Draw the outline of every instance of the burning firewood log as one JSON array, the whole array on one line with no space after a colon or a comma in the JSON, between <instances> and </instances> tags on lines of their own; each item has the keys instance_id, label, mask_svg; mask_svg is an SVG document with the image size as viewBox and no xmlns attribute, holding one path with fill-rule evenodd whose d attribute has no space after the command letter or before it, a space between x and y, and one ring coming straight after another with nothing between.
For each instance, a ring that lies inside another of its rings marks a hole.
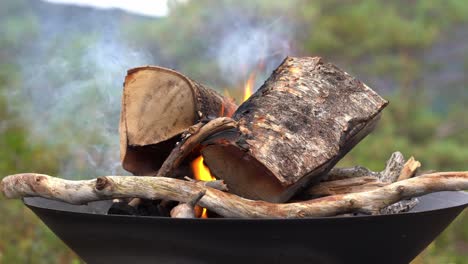
<instances>
[{"instance_id":1,"label":"burning firewood log","mask_svg":"<svg viewBox=\"0 0 468 264\"><path fill-rule=\"evenodd\" d=\"M370 191L348 194L334 195L302 202L276 204L263 201L250 200L212 188L201 182L193 182L163 177L121 176L104 176L90 180L72 181L41 174L27 173L7 176L0 182L0 191L8 198L19 198L31 196L38 196L62 201L73 204L84 204L92 201L119 198L137 197L150 200L161 199L177 201L184 203L193 202L195 197L201 193L205 193L197 204L225 217L274 218L288 218L321 217L356 212L371 214L378 213L384 208L403 199L420 196L431 192L463 190L468 190L468 171L462 172L441 172L423 175L389 184L383 187Z\"/></svg>"},{"instance_id":2,"label":"burning firewood log","mask_svg":"<svg viewBox=\"0 0 468 264\"><path fill-rule=\"evenodd\" d=\"M205 142L202 152L207 165L215 176L225 180L232 192L246 198L263 200L273 202L285 202L301 189L313 181L317 181L341 159L345 154L374 128L382 110L388 103L366 85L331 64L323 62L321 58L315 57L294 58L289 56L272 74L262 87L236 110L233 117L239 124L238 129L220 133Z\"/></svg>"},{"instance_id":3,"label":"burning firewood log","mask_svg":"<svg viewBox=\"0 0 468 264\"><path fill-rule=\"evenodd\" d=\"M120 127L120 142L122 166L128 171L136 175L154 175L173 148L178 140L178 136L188 128L197 123L201 118L223 116L230 116L237 107L233 101L173 70L154 66L146 66L129 70L124 83Z\"/></svg>"}]
</instances>

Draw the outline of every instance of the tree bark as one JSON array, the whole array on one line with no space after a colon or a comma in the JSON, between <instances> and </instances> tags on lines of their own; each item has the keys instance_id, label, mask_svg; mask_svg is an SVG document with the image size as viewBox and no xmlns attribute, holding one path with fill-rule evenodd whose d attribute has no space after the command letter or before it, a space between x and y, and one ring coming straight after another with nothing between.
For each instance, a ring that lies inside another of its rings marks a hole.
<instances>
[{"instance_id":1,"label":"tree bark","mask_svg":"<svg viewBox=\"0 0 468 264\"><path fill-rule=\"evenodd\" d=\"M237 107L233 101L173 70L154 66L146 66L132 69L128 71L124 84L120 125L120 141L121 159L124 169L138 175L154 175L179 139L178 136L188 128L206 117L229 116L234 112Z\"/></svg>"},{"instance_id":2,"label":"tree bark","mask_svg":"<svg viewBox=\"0 0 468 264\"><path fill-rule=\"evenodd\" d=\"M158 199L171 200L188 203L201 192L206 192L197 204L222 216L229 217L274 218L295 218L331 216L348 213L358 212L374 214L391 204L401 200L423 195L431 192L463 190L468 190L468 171L462 172L444 172L429 174L396 182L372 191L330 196L302 202L279 204L251 200L217 190L196 182L190 182L176 179L159 177L123 176L104 176L93 180L71 181L40 174L28 173L7 176L1 181L0 190L8 198L20 198L30 196L36 196L63 201L73 204L82 204L98 200L121 198L136 197L153 200Z\"/></svg>"},{"instance_id":3,"label":"tree bark","mask_svg":"<svg viewBox=\"0 0 468 264\"><path fill-rule=\"evenodd\" d=\"M225 180L232 192L247 198L278 202L285 202L302 187L326 174L345 154L374 128L382 110L388 103L367 86L331 64L325 63L319 58L304 57L298 58L288 57L273 73L261 88L238 108L233 117L239 124L239 129L232 131L226 131L207 141L202 152L207 165L215 176Z\"/></svg>"}]
</instances>

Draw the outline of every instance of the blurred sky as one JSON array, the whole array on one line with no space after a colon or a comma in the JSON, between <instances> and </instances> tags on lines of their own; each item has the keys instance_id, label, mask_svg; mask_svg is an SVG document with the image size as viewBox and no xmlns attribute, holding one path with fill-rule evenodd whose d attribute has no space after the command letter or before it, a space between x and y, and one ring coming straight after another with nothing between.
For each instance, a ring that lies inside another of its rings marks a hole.
<instances>
[{"instance_id":1,"label":"blurred sky","mask_svg":"<svg viewBox=\"0 0 468 264\"><path fill-rule=\"evenodd\" d=\"M123 9L129 12L140 14L148 16L165 16L168 11L167 0L44 0L44 1L52 3L68 4L84 6L90 6L98 8L102 8L106 9L111 8Z\"/></svg>"}]
</instances>

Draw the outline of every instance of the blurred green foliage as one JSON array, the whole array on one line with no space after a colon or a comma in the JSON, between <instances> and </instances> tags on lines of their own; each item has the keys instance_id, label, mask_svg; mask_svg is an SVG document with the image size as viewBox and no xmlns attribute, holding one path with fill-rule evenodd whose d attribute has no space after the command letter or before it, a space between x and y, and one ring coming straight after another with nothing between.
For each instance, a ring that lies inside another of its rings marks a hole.
<instances>
[{"instance_id":1,"label":"blurred green foliage","mask_svg":"<svg viewBox=\"0 0 468 264\"><path fill-rule=\"evenodd\" d=\"M224 30L222 10L240 10L244 17L238 19L250 19L254 23L259 20L272 20L281 16L294 25L294 55L321 55L347 69L373 87L379 88L379 80L385 80L391 87L381 91L390 102L377 129L349 153L339 165L344 166L359 164L379 171L393 151L399 150L407 157L413 155L422 162L424 170L467 170L468 142L466 109L468 84L465 78L451 87L438 87L442 91L431 92L422 85L424 77L434 69L450 69L446 61L435 64L427 63L425 54L436 44L451 38L454 28L468 28L468 2L453 0L388 1L380 0L346 1L262 1L227 1L201 0L179 4L173 1L170 16L162 18L130 20L124 17L121 22L124 38L128 45L146 50L162 64L177 68L195 78L220 82L212 73L217 71L216 62L207 56L212 41ZM39 12L32 1L0 1L0 144L0 176L27 171L35 171L55 175L59 170L57 161L66 158L69 147L61 143L52 147L30 135L27 122L10 106L18 102L5 95L15 89L22 89L23 81L16 55L24 50L24 45L34 40L38 33L37 22ZM0 201L0 263L79 263L79 259L34 216L18 201ZM413 263L468 263L468 215L466 211L416 259ZM66 37L76 37L75 45L64 51L71 61L79 60L82 54L78 50L92 42L94 34ZM52 71L52 85L66 82L70 76L80 77L82 69L70 75ZM100 136L87 133L77 140L98 144ZM88 88L84 93L91 93L91 104L98 104L101 97Z\"/></svg>"}]
</instances>

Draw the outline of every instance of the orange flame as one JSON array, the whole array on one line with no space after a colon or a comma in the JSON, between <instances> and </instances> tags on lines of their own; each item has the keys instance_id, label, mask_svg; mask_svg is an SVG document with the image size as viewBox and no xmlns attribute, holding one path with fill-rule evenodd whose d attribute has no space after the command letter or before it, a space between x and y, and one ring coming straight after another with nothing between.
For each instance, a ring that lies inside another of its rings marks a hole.
<instances>
[{"instance_id":1,"label":"orange flame","mask_svg":"<svg viewBox=\"0 0 468 264\"><path fill-rule=\"evenodd\" d=\"M219 113L220 118L221 117L231 117L236 109L233 106L232 108L232 104L235 104L228 90L226 88L223 93L224 97L225 97L224 101L221 105ZM224 102L228 103L229 105L227 108ZM226 102L229 101L231 102Z\"/></svg>"},{"instance_id":2,"label":"orange flame","mask_svg":"<svg viewBox=\"0 0 468 264\"><path fill-rule=\"evenodd\" d=\"M222 116L220 117L224 116L225 108L224 104L222 102L220 111L219 116Z\"/></svg>"},{"instance_id":3,"label":"orange flame","mask_svg":"<svg viewBox=\"0 0 468 264\"><path fill-rule=\"evenodd\" d=\"M243 102L245 102L253 93L253 87L255 83L256 75L255 71L250 74L246 83L244 87L244 93Z\"/></svg>"},{"instance_id":4,"label":"orange flame","mask_svg":"<svg viewBox=\"0 0 468 264\"><path fill-rule=\"evenodd\" d=\"M205 181L211 181L216 180L211 174L210 170L209 169L205 164L204 166L203 160L204 160L202 156L198 156L192 163L192 169L194 173L195 177L196 180Z\"/></svg>"},{"instance_id":5,"label":"orange flame","mask_svg":"<svg viewBox=\"0 0 468 264\"><path fill-rule=\"evenodd\" d=\"M212 176L210 171L208 167L204 165L202 156L198 156L191 164L192 170L194 174L194 176L196 180L205 181L211 181L216 180L216 178ZM203 208L201 218L208 218L206 208Z\"/></svg>"}]
</instances>

